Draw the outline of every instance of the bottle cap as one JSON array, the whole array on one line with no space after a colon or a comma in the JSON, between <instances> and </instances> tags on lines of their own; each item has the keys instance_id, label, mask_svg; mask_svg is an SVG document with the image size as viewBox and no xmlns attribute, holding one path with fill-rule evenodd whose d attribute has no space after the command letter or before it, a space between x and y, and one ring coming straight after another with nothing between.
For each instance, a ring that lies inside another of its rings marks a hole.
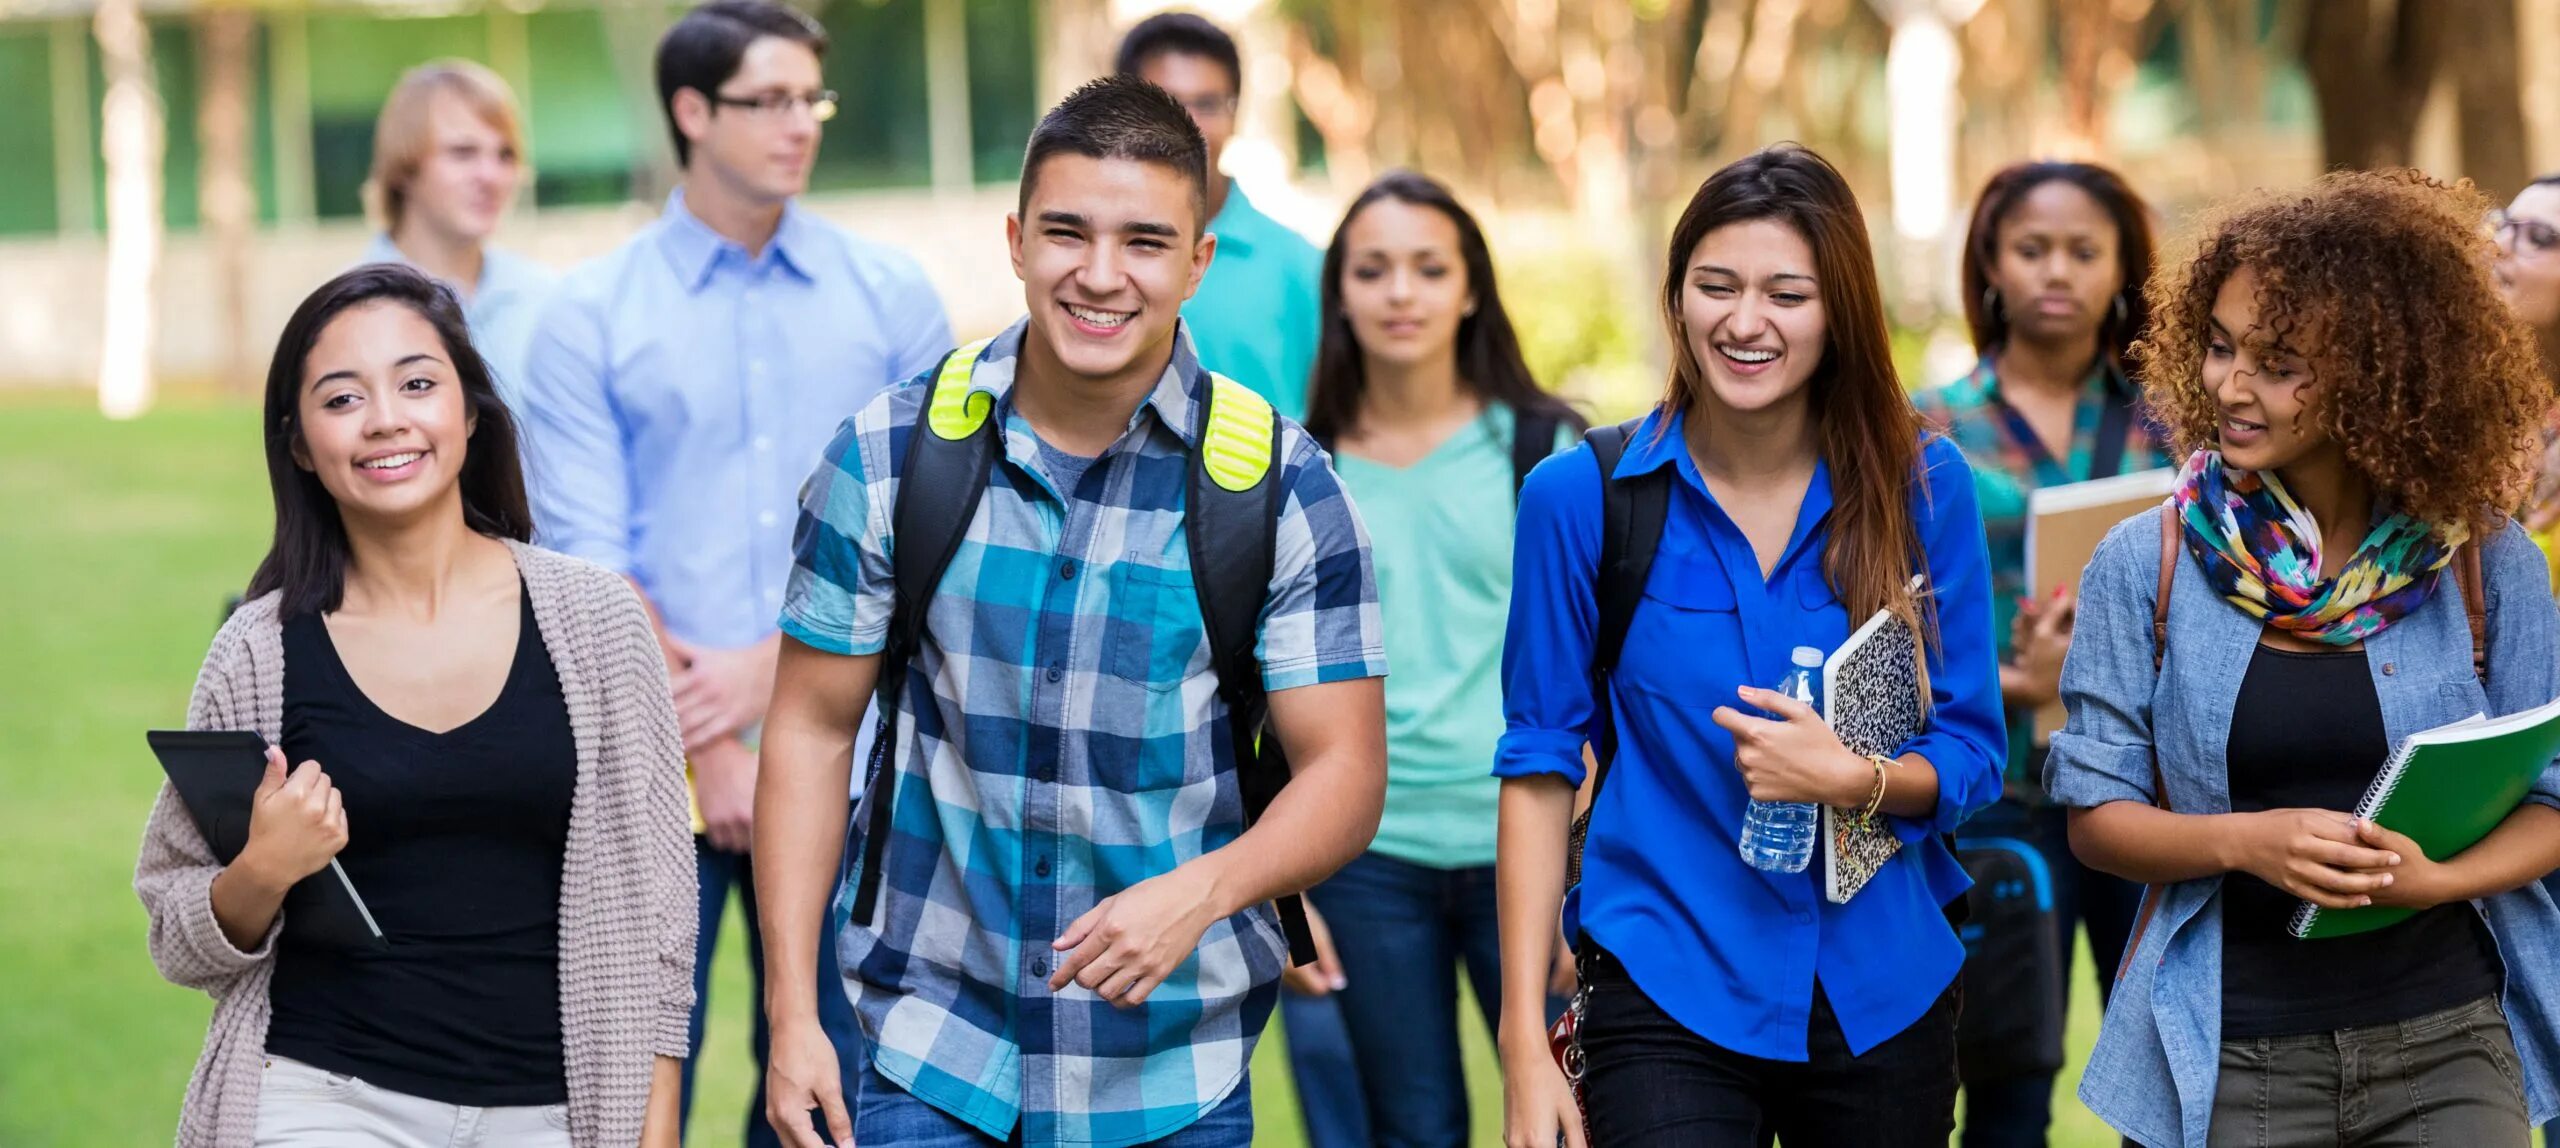
<instances>
[{"instance_id":1,"label":"bottle cap","mask_svg":"<svg viewBox=\"0 0 2560 1148\"><path fill-rule=\"evenodd\" d=\"M1819 668L1824 665L1825 655L1819 648L1807 646L1798 646L1793 649L1792 662L1796 667Z\"/></svg>"}]
</instances>

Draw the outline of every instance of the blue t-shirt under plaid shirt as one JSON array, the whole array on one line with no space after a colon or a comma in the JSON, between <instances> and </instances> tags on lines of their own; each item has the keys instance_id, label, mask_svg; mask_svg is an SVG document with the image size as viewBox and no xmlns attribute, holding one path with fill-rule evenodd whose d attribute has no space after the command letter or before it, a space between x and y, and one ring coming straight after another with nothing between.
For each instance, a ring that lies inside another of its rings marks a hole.
<instances>
[{"instance_id":1,"label":"blue t-shirt under plaid shirt","mask_svg":"<svg viewBox=\"0 0 2560 1148\"><path fill-rule=\"evenodd\" d=\"M847 985L881 1072L918 1097L1002 1141L1019 1126L1023 1144L1133 1145L1168 1136L1213 1108L1237 1087L1274 1002L1286 948L1268 904L1218 922L1144 1006L1122 1010L1077 985L1051 992L1052 940L1098 901L1229 843L1245 828L1230 743L1191 578L1182 514L1194 406L1209 388L1184 330L1171 363L1120 439L1065 493L1057 489L1033 431L1008 400L1026 328L1020 321L984 350L971 385L993 395L1004 452L932 602L904 699L893 814L876 921L837 920ZM781 628L799 642L839 654L882 650L894 596L889 534L907 436L929 395L932 373L882 394L840 431L806 486ZM1276 476L1286 494L1258 648L1270 691L1384 675L1380 620L1367 536L1322 453L1300 427L1283 419Z\"/></svg>"}]
</instances>

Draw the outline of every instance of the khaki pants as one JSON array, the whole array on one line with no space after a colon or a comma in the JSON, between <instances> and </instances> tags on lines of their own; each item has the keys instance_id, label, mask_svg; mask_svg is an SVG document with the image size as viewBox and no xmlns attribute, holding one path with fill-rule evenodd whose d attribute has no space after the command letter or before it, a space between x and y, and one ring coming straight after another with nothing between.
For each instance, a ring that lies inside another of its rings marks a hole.
<instances>
[{"instance_id":1,"label":"khaki pants","mask_svg":"<svg viewBox=\"0 0 2560 1148\"><path fill-rule=\"evenodd\" d=\"M2459 1146L2463 1148L2523 1148L2531 1142L2517 1053L2498 1000L2487 996L2466 1005L2408 1021L2313 1035L2224 1041L2209 1138L2211 1148Z\"/></svg>"},{"instance_id":2,"label":"khaki pants","mask_svg":"<svg viewBox=\"0 0 2560 1148\"><path fill-rule=\"evenodd\" d=\"M462 1107L402 1094L285 1058L266 1057L261 1083L255 1139L258 1148L571 1148L566 1105L489 1108Z\"/></svg>"}]
</instances>

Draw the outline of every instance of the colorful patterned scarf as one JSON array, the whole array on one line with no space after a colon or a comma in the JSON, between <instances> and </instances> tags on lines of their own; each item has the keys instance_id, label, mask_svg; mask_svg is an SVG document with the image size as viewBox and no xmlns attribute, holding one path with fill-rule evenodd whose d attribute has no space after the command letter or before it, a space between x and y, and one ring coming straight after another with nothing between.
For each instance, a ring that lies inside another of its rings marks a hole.
<instances>
[{"instance_id":1,"label":"colorful patterned scarf","mask_svg":"<svg viewBox=\"0 0 2560 1148\"><path fill-rule=\"evenodd\" d=\"M2399 512L2387 514L2377 522L2335 578L2322 580L2321 530L2313 517L2296 502L2274 473L2226 467L2217 451L2199 450L2186 464L2173 497L2187 548L2218 593L2248 614L2303 638L2345 648L2372 637L2425 601L2466 533L2462 528L2440 529Z\"/></svg>"}]
</instances>

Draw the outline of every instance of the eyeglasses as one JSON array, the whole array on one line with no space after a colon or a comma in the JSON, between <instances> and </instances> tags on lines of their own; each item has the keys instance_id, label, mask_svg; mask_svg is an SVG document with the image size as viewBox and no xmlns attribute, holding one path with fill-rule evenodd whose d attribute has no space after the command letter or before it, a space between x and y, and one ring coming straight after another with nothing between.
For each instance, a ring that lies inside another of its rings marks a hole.
<instances>
[{"instance_id":1,"label":"eyeglasses","mask_svg":"<svg viewBox=\"0 0 2560 1148\"><path fill-rule=\"evenodd\" d=\"M823 123L830 121L838 111L838 93L824 89L800 93L771 91L748 97L734 97L713 93L710 98L715 105L741 109L760 119L779 119L805 106L816 122Z\"/></svg>"},{"instance_id":2,"label":"eyeglasses","mask_svg":"<svg viewBox=\"0 0 2560 1148\"><path fill-rule=\"evenodd\" d=\"M2511 215L2503 210L2493 210L2487 218L2493 235L2500 244L2513 243L2517 251L2539 255L2560 249L2560 227L2542 220Z\"/></svg>"},{"instance_id":3,"label":"eyeglasses","mask_svg":"<svg viewBox=\"0 0 2560 1148\"><path fill-rule=\"evenodd\" d=\"M1233 116L1239 101L1233 96L1207 96L1181 101L1186 110L1197 119L1218 119Z\"/></svg>"}]
</instances>

